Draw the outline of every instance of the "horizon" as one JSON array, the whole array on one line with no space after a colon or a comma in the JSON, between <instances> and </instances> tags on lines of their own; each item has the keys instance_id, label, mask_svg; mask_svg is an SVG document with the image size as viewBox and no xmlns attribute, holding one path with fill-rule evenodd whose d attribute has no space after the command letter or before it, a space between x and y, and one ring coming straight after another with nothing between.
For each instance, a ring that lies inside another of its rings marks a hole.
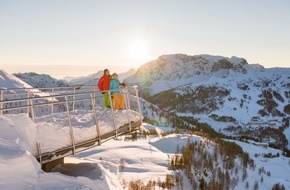
<instances>
[{"instance_id":1,"label":"horizon","mask_svg":"<svg viewBox=\"0 0 290 190\"><path fill-rule=\"evenodd\" d=\"M29 64L22 65L20 66L16 64L7 65L7 64L2 65L0 69L4 69L7 72L12 74L21 73L27 73L34 72L38 74L45 74L49 75L54 78L59 79L64 79L67 77L71 77L75 78L79 77L83 77L96 73L105 69L106 68L110 70L113 74L113 72L120 73L126 72L132 69L136 70L143 65L148 63L148 62L153 61L158 59L158 56L156 59L152 60L138 66L129 66L131 65L123 66L115 66L107 65L103 66L99 65L92 65L88 64L84 65L80 64L43 64L39 65ZM248 62L249 65L256 64L258 64L262 66L267 69L274 68L290 68L290 67L279 67L281 66L266 67L263 65L259 63L250 63ZM209 55L211 56L220 56L225 57L221 55ZM208 55L210 54L199 54L202 55ZM53 67L58 67L58 69L57 70ZM196 56L194 55L187 55L190 56Z\"/></svg>"},{"instance_id":2,"label":"horizon","mask_svg":"<svg viewBox=\"0 0 290 190\"><path fill-rule=\"evenodd\" d=\"M137 69L133 67L111 66L106 67L106 66L84 65L41 65L35 66L37 65L32 65L26 64L28 65L23 65L20 67L17 65L4 65L2 66L4 70L5 71L11 74L22 73L28 73L33 72L39 74L46 74L56 79L63 79L67 77L81 77L88 76L88 75L96 73L107 68L112 72L121 73L128 71L131 69ZM56 71L54 67L59 67Z\"/></svg>"},{"instance_id":3,"label":"horizon","mask_svg":"<svg viewBox=\"0 0 290 190\"><path fill-rule=\"evenodd\" d=\"M109 0L101 2L90 0L83 2L75 0L65 1L54 0L48 1L26 0L28 1L14 0L12 1L0 1L0 23L2 27L0 31L0 64L12 67L16 65L20 68L26 65L34 65L38 67L42 65L83 65L102 66L118 68L125 67L139 67L149 61L163 55L180 53L190 55L208 54L229 57L233 56L245 58L251 64L257 63L266 68L290 66L290 14L290 2L282 0L266 2L262 0L254 1L249 0L239 1L222 0L214 2L208 0L200 1L185 0L181 2L164 0L156 1L136 1L132 0L116 1ZM61 73L55 77L60 78L65 75ZM77 69L71 71L78 73Z\"/></svg>"}]
</instances>

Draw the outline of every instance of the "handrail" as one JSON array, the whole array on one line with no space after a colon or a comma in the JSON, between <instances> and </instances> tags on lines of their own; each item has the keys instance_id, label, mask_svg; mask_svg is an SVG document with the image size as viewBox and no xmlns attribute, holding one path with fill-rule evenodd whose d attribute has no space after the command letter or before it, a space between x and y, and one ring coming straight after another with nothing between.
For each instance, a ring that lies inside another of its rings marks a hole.
<instances>
[{"instance_id":1,"label":"handrail","mask_svg":"<svg viewBox=\"0 0 290 190\"><path fill-rule=\"evenodd\" d=\"M62 93L63 95L66 91L69 95L77 91L76 90L80 92L85 90L90 91L95 87L91 85L85 85L83 86L78 86L62 87L44 88L18 88L2 89L0 88L2 100L5 100L5 97L10 96L9 100L10 98L11 100L11 96L14 96L19 97L27 95L28 98L30 94L34 94L35 96L40 95L45 96L42 94L47 94L47 96L49 96ZM15 99L17 98L12 98Z\"/></svg>"},{"instance_id":2,"label":"handrail","mask_svg":"<svg viewBox=\"0 0 290 190\"><path fill-rule=\"evenodd\" d=\"M79 92L74 90L72 93L55 94L49 95L44 95L40 96L37 94L41 93L45 93L43 91L31 92L27 91L30 90L39 90L36 88L13 88L9 89L0 89L0 115L1 115L5 114L2 112L6 111L18 109L28 108L29 109L31 107L30 102L31 100L35 101L36 100L45 100L49 102L34 103L34 106L52 105L53 108L53 105L61 103L65 103L65 101L58 100L61 98L68 97L73 97L72 99L68 99L68 102L73 102L73 108L76 101L82 101L90 99L91 98L80 98L81 95L87 95L91 93L93 93L95 97L96 98L101 97L101 91L102 92L113 92L112 90L110 91L103 91L95 90L94 88L90 88L93 90ZM130 102L128 98L129 91L133 89L133 90L136 94L135 96L137 97L138 101L139 113L142 115L139 103L139 100L137 86L130 86L124 88L123 93L126 107L130 108ZM74 86L70 87L65 87L43 88L39 88L42 89L49 89L53 92L56 89L62 92L60 89L65 88L70 88L74 89L77 87L81 87L79 86ZM5 94L5 90L6 91L12 92L14 90L20 90L25 91L25 93L23 92L19 93L15 92L13 93ZM9 99L4 95L13 95L19 97L15 99ZM17 103L21 105L11 106L7 106L10 103ZM84 87L95 87L92 85L87 85ZM24 94L28 96L22 97L18 95ZM26 104L22 105L21 101L22 102L26 102ZM100 95L96 96L98 92ZM6 103L6 108L4 106ZM68 91L63 91L66 92ZM78 98L75 97L77 96Z\"/></svg>"},{"instance_id":3,"label":"handrail","mask_svg":"<svg viewBox=\"0 0 290 190\"><path fill-rule=\"evenodd\" d=\"M86 95L92 93L96 94L98 92L113 92L117 90L108 90L102 91L96 90L90 91L86 91L79 93L69 93L58 95L59 94L44 96L39 97L39 96L24 98L13 99L9 100L10 99L4 100L3 101L4 96L2 93L2 91L6 91L6 89L4 90L0 90L1 92L1 98L0 102L1 108L0 106L0 111L3 111L15 108L25 108L30 107L30 105L18 106L17 107L3 108L3 104L6 103L18 102L25 101L36 100L51 99L52 102L48 103L33 104L35 105L33 106L42 105L48 105L53 104L64 103L67 101L58 101L54 103L53 98L61 98L67 96L73 96L75 97L77 95ZM87 100L91 98L83 98L75 99L75 98L71 100L68 100L68 102L72 102L76 101ZM126 95L125 101L128 99ZM136 88L134 85L133 88ZM27 89L31 89L33 88L29 88ZM136 92L137 93L138 93L137 89ZM40 92L38 93L42 93L44 92ZM18 94L14 94L12 95L16 95ZM15 88L18 89L20 88ZM140 112L141 114L141 109ZM129 88L131 88L130 86ZM34 87L33 89L35 89ZM23 92L22 94L24 94ZM138 98L139 100L139 97Z\"/></svg>"}]
</instances>

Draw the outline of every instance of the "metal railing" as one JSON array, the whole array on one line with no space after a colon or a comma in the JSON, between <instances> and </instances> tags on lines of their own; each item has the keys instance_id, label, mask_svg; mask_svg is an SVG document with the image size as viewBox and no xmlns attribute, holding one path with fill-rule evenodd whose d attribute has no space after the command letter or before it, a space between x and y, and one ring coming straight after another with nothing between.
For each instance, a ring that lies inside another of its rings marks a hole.
<instances>
[{"instance_id":1,"label":"metal railing","mask_svg":"<svg viewBox=\"0 0 290 190\"><path fill-rule=\"evenodd\" d=\"M31 118L36 125L36 140L33 154L42 164L68 155L74 154L80 151L96 146L109 139L125 133L130 132L141 125L143 118L139 102L138 90L136 86L129 86L121 89L120 92L123 96L125 101L125 106L124 110L114 110L113 100L110 98L111 109L103 108L103 97L102 92L94 89L94 86L74 86L70 87L42 88L37 89L33 88L9 89L0 89L0 115L11 114L24 114ZM110 95L111 91L106 92Z\"/></svg>"}]
</instances>

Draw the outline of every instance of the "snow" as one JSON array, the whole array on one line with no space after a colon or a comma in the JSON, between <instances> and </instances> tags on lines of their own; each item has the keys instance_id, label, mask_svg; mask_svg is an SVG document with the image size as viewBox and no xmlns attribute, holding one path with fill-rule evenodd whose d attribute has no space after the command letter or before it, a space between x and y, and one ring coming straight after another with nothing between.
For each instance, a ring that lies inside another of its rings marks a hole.
<instances>
[{"instance_id":1,"label":"snow","mask_svg":"<svg viewBox=\"0 0 290 190\"><path fill-rule=\"evenodd\" d=\"M260 155L270 153L275 156L278 152L281 156L281 151L271 148L262 148L264 147L254 145L250 143L246 143L238 141L233 141L242 147L244 151L248 152L251 158L253 158L255 162L256 166L256 168L263 168L271 173L271 179L267 181L268 180L264 180L263 185L263 187L258 188L261 189L270 189L273 185L273 181L277 181L283 184L285 184L284 185L286 189L290 189L290 159L288 158L283 157L279 156L280 157L270 158L265 158ZM259 181L260 176L255 172L252 172L251 176L256 180ZM256 155L258 154L260 156L256 157L255 158L255 153Z\"/></svg>"},{"instance_id":2,"label":"snow","mask_svg":"<svg viewBox=\"0 0 290 190\"><path fill-rule=\"evenodd\" d=\"M16 77L12 75L7 73L6 71L2 70L0 70L0 89L4 89L19 88L32 88L31 86L26 83L22 81ZM11 82L12 81L14 82Z\"/></svg>"},{"instance_id":3,"label":"snow","mask_svg":"<svg viewBox=\"0 0 290 190\"><path fill-rule=\"evenodd\" d=\"M107 190L111 189L116 190L123 189L124 182L127 186L131 180L142 180L145 184L150 180L165 179L165 175L173 171L168 170L169 159L176 151L178 146L180 148L190 142L203 140L203 138L195 135L177 134L172 134L164 137L158 136L150 136L146 138L140 138L133 141L129 140L125 140L125 136L121 136L117 139L113 139L106 142L100 146L83 151L73 156L67 157L64 159L65 164L56 166L52 172L48 173L42 171L40 165L31 153L32 149L31 140L37 138L33 132L36 124L24 114L19 115L4 115L0 116L1 129L0 140L0 166L1 170L0 179L0 189L22 189L26 190L35 189L45 189L49 190L66 189L76 189L83 190L90 189ZM262 167L271 172L271 177L264 175L265 179L263 183L259 183L259 189L270 189L274 184L279 182L285 185L285 189L290 188L290 169L289 158L282 157L280 150L255 145L251 142L247 143L236 141L255 161L256 167L256 171L248 170L250 188L260 177L257 170ZM149 124L143 123L144 130L157 129L163 132L163 129ZM280 154L280 156L275 158L265 158L260 155L265 153ZM186 179L184 189L192 189ZM120 161L124 159L124 170L120 169ZM237 190L244 189L244 184L242 183L236 187ZM61 139L63 135L59 134L57 138ZM259 156L255 158L255 153Z\"/></svg>"},{"instance_id":4,"label":"snow","mask_svg":"<svg viewBox=\"0 0 290 190\"><path fill-rule=\"evenodd\" d=\"M39 140L41 147L42 152L48 152L65 147L71 145L71 140L69 135L70 131L70 128L68 124L68 120L67 113L56 113L50 115L44 116L37 119L37 124ZM128 123L128 119L134 122L142 121L142 116L138 113L131 110L114 110L114 114L111 109L105 109L104 111L96 110L96 115L99 115L98 120L100 135L103 135L112 131ZM83 110L76 110L70 112L71 120L71 125L73 129L75 143L82 142L88 140L94 139L98 134L95 123L93 111ZM62 139L54 135L56 134L63 134ZM113 118L113 113L115 118L116 124L114 126ZM36 152L36 146L34 146L35 150Z\"/></svg>"},{"instance_id":5,"label":"snow","mask_svg":"<svg viewBox=\"0 0 290 190\"><path fill-rule=\"evenodd\" d=\"M125 180L134 179L154 179L151 177L162 177L168 172L167 165L167 155L150 145L147 140L132 142L121 140L112 140L102 144L102 146L85 151L74 156L65 158L65 167L60 166L56 167L57 172L47 173L43 172L40 165L32 155L34 145L30 143L36 137L35 129L36 131L36 125L29 117L23 114L17 115L4 115L0 116L1 129L0 140L0 165L1 169L0 180L0 189L122 189L120 178L123 174L119 172L119 166L120 158L126 158L126 168L124 172L129 173ZM62 133L57 133L56 139L62 139ZM91 133L85 130L88 136ZM123 116L125 120L128 117ZM148 176L148 172L152 174ZM68 175L60 174L64 173Z\"/></svg>"},{"instance_id":6,"label":"snow","mask_svg":"<svg viewBox=\"0 0 290 190\"><path fill-rule=\"evenodd\" d=\"M172 134L174 135L169 135L165 137L167 138L158 139L156 138L151 141L151 144L163 152L169 154L176 154L177 151L176 151L178 147L179 149L183 146L187 146L186 145L188 142L189 139L191 142L195 141L199 142L202 138L198 136L190 135L190 136L178 134Z\"/></svg>"},{"instance_id":7,"label":"snow","mask_svg":"<svg viewBox=\"0 0 290 190\"><path fill-rule=\"evenodd\" d=\"M284 133L286 137L288 140L289 142L290 136L290 127L286 128L288 129L285 129ZM288 149L290 149L290 141L288 144Z\"/></svg>"}]
</instances>

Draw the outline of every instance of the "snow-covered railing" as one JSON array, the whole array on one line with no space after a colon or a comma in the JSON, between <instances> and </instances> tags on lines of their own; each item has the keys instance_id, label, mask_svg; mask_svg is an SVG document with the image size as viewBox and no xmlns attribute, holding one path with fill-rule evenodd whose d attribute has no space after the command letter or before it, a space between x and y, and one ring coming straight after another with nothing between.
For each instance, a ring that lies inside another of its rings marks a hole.
<instances>
[{"instance_id":1,"label":"snow-covered railing","mask_svg":"<svg viewBox=\"0 0 290 190\"><path fill-rule=\"evenodd\" d=\"M100 144L108 139L116 137L120 134L130 132L141 125L143 118L140 107L139 100L138 91L136 86L129 86L121 89L120 93L124 96L125 102L125 106L124 110L114 110L112 101L110 98L111 108L103 109L103 97L102 92L94 89L94 86L78 86L76 87L66 87L39 89L8 89L0 90L1 94L0 105L0 112L2 115L9 114L25 114L33 120L36 124L37 139L36 140L33 154L38 158L41 163L45 163L92 147ZM62 139L55 138L61 133ZM109 95L112 92L108 91Z\"/></svg>"},{"instance_id":2,"label":"snow-covered railing","mask_svg":"<svg viewBox=\"0 0 290 190\"><path fill-rule=\"evenodd\" d=\"M17 102L22 105L29 105L29 99L36 99L47 98L51 100L49 101L57 101L54 99L50 99L53 97L60 97L60 95L66 95L75 98L76 95L85 94L91 93L93 91L94 93L101 92L95 90L93 85L85 85L81 86L73 86L65 87L43 88L18 88L4 89L0 89L0 109L2 115L3 109L4 108L8 108L7 103L10 102L10 108L12 104ZM136 96L138 96L138 91L136 86L128 86L130 87L122 88L122 91L125 95L127 90L131 93L136 93ZM52 105L52 110L51 108L52 113L54 112L54 108ZM73 100L73 109L75 104Z\"/></svg>"}]
</instances>

